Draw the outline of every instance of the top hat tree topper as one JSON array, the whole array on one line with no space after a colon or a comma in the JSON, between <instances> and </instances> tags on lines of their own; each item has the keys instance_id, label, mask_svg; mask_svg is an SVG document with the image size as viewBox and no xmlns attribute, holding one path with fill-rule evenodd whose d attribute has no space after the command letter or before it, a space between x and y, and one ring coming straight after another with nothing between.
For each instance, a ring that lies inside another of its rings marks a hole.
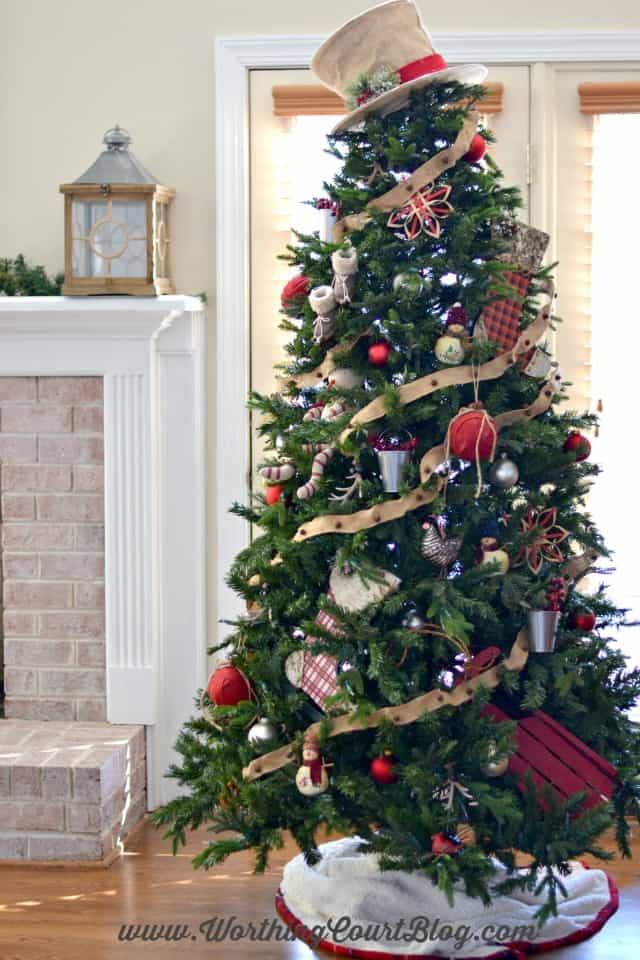
<instances>
[{"instance_id":1,"label":"top hat tree topper","mask_svg":"<svg viewBox=\"0 0 640 960\"><path fill-rule=\"evenodd\" d=\"M65 197L65 280L62 290L63 295L109 294L157 295L175 293L171 272L169 214L175 191L159 183L129 150L131 136L117 125L104 135L105 149L85 173L72 183L63 184L60 188Z\"/></svg>"},{"instance_id":2,"label":"top hat tree topper","mask_svg":"<svg viewBox=\"0 0 640 960\"><path fill-rule=\"evenodd\" d=\"M335 133L353 128L372 112L384 115L407 106L411 92L434 82L453 81L468 84L481 83L488 73L485 66L477 64L449 66L442 55L435 50L430 36L423 24L414 0L392 0L375 7L347 22L323 43L312 59L311 68L320 81L344 98L352 109L334 128ZM354 97L354 88L361 90Z\"/></svg>"}]
</instances>

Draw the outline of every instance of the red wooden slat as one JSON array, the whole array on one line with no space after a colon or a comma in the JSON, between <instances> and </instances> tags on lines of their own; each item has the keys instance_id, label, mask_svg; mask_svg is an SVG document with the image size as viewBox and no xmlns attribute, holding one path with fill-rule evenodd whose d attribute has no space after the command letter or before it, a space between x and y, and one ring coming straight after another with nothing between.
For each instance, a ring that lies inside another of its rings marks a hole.
<instances>
[{"instance_id":1,"label":"red wooden slat","mask_svg":"<svg viewBox=\"0 0 640 960\"><path fill-rule=\"evenodd\" d=\"M599 793L610 799L613 792L613 785L610 777L604 774L596 765L589 756L585 756L583 752L574 744L573 740L569 740L557 731L555 727L548 724L544 715L537 713L532 716L524 718L519 722L519 726L540 741L544 742L547 749L558 757L581 779Z\"/></svg>"},{"instance_id":2,"label":"red wooden slat","mask_svg":"<svg viewBox=\"0 0 640 960\"><path fill-rule=\"evenodd\" d=\"M581 753L590 758L595 765L607 776L616 781L618 777L617 771L610 763L553 718L542 711L537 711L536 715L544 719L547 724L552 727L566 739L572 743Z\"/></svg>"}]
</instances>

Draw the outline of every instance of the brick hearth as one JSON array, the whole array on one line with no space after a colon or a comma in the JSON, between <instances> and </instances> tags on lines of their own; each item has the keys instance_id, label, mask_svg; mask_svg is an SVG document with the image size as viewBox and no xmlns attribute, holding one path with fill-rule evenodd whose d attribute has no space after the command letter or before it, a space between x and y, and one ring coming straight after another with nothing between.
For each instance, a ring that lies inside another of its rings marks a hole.
<instances>
[{"instance_id":1,"label":"brick hearth","mask_svg":"<svg viewBox=\"0 0 640 960\"><path fill-rule=\"evenodd\" d=\"M5 720L0 723L0 860L105 860L117 851L119 843L145 812L145 753L144 728L137 726L96 723Z\"/></svg>"}]
</instances>

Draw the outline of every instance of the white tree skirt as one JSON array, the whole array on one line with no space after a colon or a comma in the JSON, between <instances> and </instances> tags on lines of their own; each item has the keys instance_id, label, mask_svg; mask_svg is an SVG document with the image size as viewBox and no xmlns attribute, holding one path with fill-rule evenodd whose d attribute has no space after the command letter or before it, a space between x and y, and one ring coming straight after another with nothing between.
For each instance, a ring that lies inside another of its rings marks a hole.
<instances>
[{"instance_id":1,"label":"white tree skirt","mask_svg":"<svg viewBox=\"0 0 640 960\"><path fill-rule=\"evenodd\" d=\"M581 940L595 933L618 908L617 890L604 872L573 863L571 875L561 879L569 895L558 902L558 916L550 918L540 931L532 918L544 898L536 898L523 891L495 898L488 909L479 901L457 891L453 907L423 874L394 871L379 872L375 855L358 853L359 838L348 838L321 845L322 860L314 867L307 866L301 854L286 864L276 906L288 925L302 925L295 933L305 939L304 927L313 934L310 944L349 956L406 957L442 956L471 957L507 956L506 944L513 944L524 953L530 943L538 951ZM506 875L505 868L497 864L496 883Z\"/></svg>"}]
</instances>

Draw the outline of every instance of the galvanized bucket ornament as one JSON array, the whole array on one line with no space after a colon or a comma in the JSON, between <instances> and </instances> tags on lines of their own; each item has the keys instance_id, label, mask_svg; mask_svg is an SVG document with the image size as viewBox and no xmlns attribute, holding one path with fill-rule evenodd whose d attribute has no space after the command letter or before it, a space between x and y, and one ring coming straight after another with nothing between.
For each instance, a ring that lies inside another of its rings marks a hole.
<instances>
[{"instance_id":1,"label":"galvanized bucket ornament","mask_svg":"<svg viewBox=\"0 0 640 960\"><path fill-rule=\"evenodd\" d=\"M376 438L373 445L377 454L381 477L385 493L398 493L403 480L405 471L416 445L416 440L408 431L403 430L401 435L386 430Z\"/></svg>"},{"instance_id":2,"label":"galvanized bucket ornament","mask_svg":"<svg viewBox=\"0 0 640 960\"><path fill-rule=\"evenodd\" d=\"M549 610L528 611L528 628L529 648L532 653L552 653L555 649L557 627L561 616L561 611Z\"/></svg>"}]
</instances>

